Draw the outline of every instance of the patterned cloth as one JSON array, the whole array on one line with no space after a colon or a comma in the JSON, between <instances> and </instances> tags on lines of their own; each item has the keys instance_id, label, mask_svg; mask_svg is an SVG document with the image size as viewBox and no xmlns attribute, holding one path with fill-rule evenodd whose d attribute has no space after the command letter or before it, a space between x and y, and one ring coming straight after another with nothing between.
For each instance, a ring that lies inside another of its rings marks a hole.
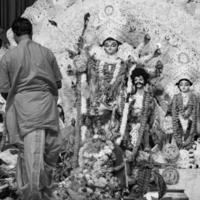
<instances>
[{"instance_id":1,"label":"patterned cloth","mask_svg":"<svg viewBox=\"0 0 200 200\"><path fill-rule=\"evenodd\" d=\"M53 199L52 194L52 190L53 184L52 180L53 172L55 168L59 153L61 145L61 138L49 131L42 130L38 129L38 130L32 132L24 137L24 149L21 150L18 158L17 171L17 183L18 187L21 192L22 200L44 200Z\"/></svg>"}]
</instances>

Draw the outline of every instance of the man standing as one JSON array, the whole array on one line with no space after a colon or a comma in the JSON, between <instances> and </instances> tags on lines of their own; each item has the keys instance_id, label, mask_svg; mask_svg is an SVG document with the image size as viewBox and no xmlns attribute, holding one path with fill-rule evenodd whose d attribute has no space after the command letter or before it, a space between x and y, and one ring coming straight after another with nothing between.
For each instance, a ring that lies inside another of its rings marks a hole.
<instances>
[{"instance_id":1,"label":"man standing","mask_svg":"<svg viewBox=\"0 0 200 200\"><path fill-rule=\"evenodd\" d=\"M24 18L17 18L12 25L12 30L14 33L14 38L18 45L13 49L7 52L2 58L0 65L0 91L4 97L7 96L6 115L6 124L9 135L10 143L20 146L20 151L17 169L17 183L22 195L22 199L29 200L51 199L52 173L56 163L59 151L60 145L59 122L57 105L58 89L61 88L61 81L62 77L55 58L52 52L48 49L40 45L32 40L32 25L28 19Z\"/></svg>"}]
</instances>

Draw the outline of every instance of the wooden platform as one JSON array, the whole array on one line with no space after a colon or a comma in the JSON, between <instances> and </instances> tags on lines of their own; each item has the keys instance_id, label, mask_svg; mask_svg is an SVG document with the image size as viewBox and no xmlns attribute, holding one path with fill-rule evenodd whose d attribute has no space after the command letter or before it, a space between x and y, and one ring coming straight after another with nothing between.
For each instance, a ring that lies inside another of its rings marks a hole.
<instances>
[{"instance_id":1,"label":"wooden platform","mask_svg":"<svg viewBox=\"0 0 200 200\"><path fill-rule=\"evenodd\" d=\"M200 169L178 169L179 174L180 178L178 183L174 185L167 185L169 191L170 190L184 190L184 193L188 196L189 200L200 200Z\"/></svg>"},{"instance_id":2,"label":"wooden platform","mask_svg":"<svg viewBox=\"0 0 200 200\"><path fill-rule=\"evenodd\" d=\"M167 192L161 200L189 200L189 199L185 193L184 190L172 190L170 191L171 190L167 191Z\"/></svg>"}]
</instances>

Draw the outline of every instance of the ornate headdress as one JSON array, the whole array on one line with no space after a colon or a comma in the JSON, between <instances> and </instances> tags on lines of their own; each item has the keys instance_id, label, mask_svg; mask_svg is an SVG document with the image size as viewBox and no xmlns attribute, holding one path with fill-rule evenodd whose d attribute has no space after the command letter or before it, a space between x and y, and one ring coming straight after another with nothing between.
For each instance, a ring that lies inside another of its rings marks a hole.
<instances>
[{"instance_id":1,"label":"ornate headdress","mask_svg":"<svg viewBox=\"0 0 200 200\"><path fill-rule=\"evenodd\" d=\"M126 26L124 25L118 24L114 22L110 21L108 22L97 29L98 39L99 40L99 44L103 44L104 41L109 38L112 38L116 40L121 43L127 42L128 40L127 31L128 33Z\"/></svg>"},{"instance_id":2,"label":"ornate headdress","mask_svg":"<svg viewBox=\"0 0 200 200\"><path fill-rule=\"evenodd\" d=\"M174 84L177 85L178 85L181 80L188 80L191 84L191 85L196 81L198 73L196 70L186 66L182 67L178 67L175 71L174 74Z\"/></svg>"},{"instance_id":3,"label":"ornate headdress","mask_svg":"<svg viewBox=\"0 0 200 200\"><path fill-rule=\"evenodd\" d=\"M113 0L110 1L102 0L102 3L98 10L98 12L96 13L93 25L96 29L96 35L98 39L99 44L101 44L108 38L112 38L120 42L121 43L123 43L127 41L127 36L128 31L126 27L127 23L127 18L123 15L122 14L120 8L120 2Z\"/></svg>"}]
</instances>

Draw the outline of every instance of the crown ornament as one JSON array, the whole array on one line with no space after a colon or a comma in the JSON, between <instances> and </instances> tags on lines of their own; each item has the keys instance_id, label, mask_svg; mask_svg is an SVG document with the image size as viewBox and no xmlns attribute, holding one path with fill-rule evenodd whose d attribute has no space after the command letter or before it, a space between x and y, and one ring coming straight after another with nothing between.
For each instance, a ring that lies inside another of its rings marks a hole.
<instances>
[{"instance_id":1,"label":"crown ornament","mask_svg":"<svg viewBox=\"0 0 200 200\"><path fill-rule=\"evenodd\" d=\"M185 66L183 67L177 67L177 69L173 71L174 76L173 77L173 83L174 85L178 83L181 79L186 79L190 81L191 83L195 83L196 82L198 77L198 73L196 69Z\"/></svg>"},{"instance_id":2,"label":"crown ornament","mask_svg":"<svg viewBox=\"0 0 200 200\"><path fill-rule=\"evenodd\" d=\"M112 38L120 42L121 43L128 42L128 38L129 38L127 33L128 33L127 27L124 25L122 25L112 21L108 21L108 22L97 29L97 34L99 39L98 39L99 44L103 44L104 41L108 38Z\"/></svg>"}]
</instances>

